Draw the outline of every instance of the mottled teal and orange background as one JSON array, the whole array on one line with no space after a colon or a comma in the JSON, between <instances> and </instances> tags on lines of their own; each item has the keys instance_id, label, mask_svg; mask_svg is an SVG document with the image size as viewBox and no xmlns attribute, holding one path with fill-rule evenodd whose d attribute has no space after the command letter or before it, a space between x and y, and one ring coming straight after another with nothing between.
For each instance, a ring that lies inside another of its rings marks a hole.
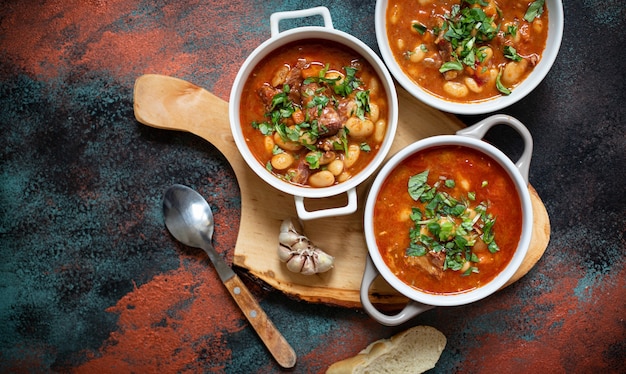
<instances>
[{"instance_id":1,"label":"mottled teal and orange background","mask_svg":"<svg viewBox=\"0 0 626 374\"><path fill-rule=\"evenodd\" d=\"M211 145L193 135L153 129L137 123L133 115L132 90L135 79L143 73L167 74L202 86L226 101L240 64L269 34L269 17L272 12L322 5L329 7L336 28L359 37L378 52L374 31L374 1L142 1L138 0L40 1L4 0L0 6L0 326L0 372L194 372L263 373L280 371L219 281L203 252L177 244L165 229L161 213L162 192L172 183L184 183L197 189L212 204L216 221L215 247L231 262L240 218L240 198L237 180L223 156ZM322 373L332 362L355 354L372 341L418 324L433 325L446 335L449 341L434 372L533 373L626 373L626 272L625 268L626 194L625 25L626 9L620 0L598 1L565 2L565 33L559 56L547 79L528 97L502 112L514 115L529 127L536 142L530 178L550 213L552 228L550 247L534 269L516 284L483 301L468 306L432 309L405 325L392 328L378 325L360 310L298 302L247 278L247 284L299 355L295 372ZM520 150L509 131L495 129L488 139L512 154ZM283 28L299 26L305 21L287 21ZM470 125L481 116L461 118Z\"/></svg>"}]
</instances>

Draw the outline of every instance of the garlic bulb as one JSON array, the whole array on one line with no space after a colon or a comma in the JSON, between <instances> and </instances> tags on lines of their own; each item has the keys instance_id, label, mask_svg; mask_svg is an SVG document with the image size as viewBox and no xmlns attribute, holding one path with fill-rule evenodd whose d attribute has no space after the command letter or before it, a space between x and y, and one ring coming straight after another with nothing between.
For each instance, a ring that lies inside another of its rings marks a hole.
<instances>
[{"instance_id":1,"label":"garlic bulb","mask_svg":"<svg viewBox=\"0 0 626 374\"><path fill-rule=\"evenodd\" d=\"M328 271L333 267L334 261L334 257L329 255L316 246L305 236L298 232L290 219L286 219L281 224L279 236L278 254L281 261L286 263L287 267L290 271L300 273L304 275L310 275Z\"/></svg>"}]
</instances>

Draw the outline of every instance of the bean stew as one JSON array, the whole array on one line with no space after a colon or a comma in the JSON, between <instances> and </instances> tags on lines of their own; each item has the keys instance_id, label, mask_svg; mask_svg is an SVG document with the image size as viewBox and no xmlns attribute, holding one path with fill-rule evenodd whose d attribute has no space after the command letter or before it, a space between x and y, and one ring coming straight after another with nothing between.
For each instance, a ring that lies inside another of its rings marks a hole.
<instances>
[{"instance_id":1,"label":"bean stew","mask_svg":"<svg viewBox=\"0 0 626 374\"><path fill-rule=\"evenodd\" d=\"M388 112L387 96L381 81L372 66L356 52L338 43L325 40L311 39L289 43L279 48L260 61L245 83L242 94L240 109L240 117L243 135L253 155L270 172L282 180L299 186L316 188L327 187L346 181L364 169L377 153L386 137Z\"/></svg>"},{"instance_id":2,"label":"bean stew","mask_svg":"<svg viewBox=\"0 0 626 374\"><path fill-rule=\"evenodd\" d=\"M392 273L409 286L426 293L441 295L467 292L482 286L492 280L507 266L516 251L521 236L522 224L522 207L513 180L501 165L483 153L465 146L450 145L427 148L416 153L401 162L389 175L383 183L377 196L373 216L374 235L381 256Z\"/></svg>"},{"instance_id":3,"label":"bean stew","mask_svg":"<svg viewBox=\"0 0 626 374\"><path fill-rule=\"evenodd\" d=\"M391 52L400 67L411 80L432 94L445 100L463 103L482 101L509 94L529 75L540 60L546 45L548 33L548 11L543 0L513 0L509 1L495 0L389 0L386 13L387 35Z\"/></svg>"}]
</instances>

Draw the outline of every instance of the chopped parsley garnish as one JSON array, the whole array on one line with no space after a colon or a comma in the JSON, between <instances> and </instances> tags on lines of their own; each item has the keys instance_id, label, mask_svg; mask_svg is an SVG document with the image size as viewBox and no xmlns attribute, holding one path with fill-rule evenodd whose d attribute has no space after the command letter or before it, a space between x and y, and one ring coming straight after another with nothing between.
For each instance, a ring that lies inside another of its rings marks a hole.
<instances>
[{"instance_id":1,"label":"chopped parsley garnish","mask_svg":"<svg viewBox=\"0 0 626 374\"><path fill-rule=\"evenodd\" d=\"M317 116L321 116L325 108L336 106L340 99L335 95L346 97L355 92L353 96L356 106L355 115L364 121L366 113L370 113L370 103L369 90L362 90L363 82L356 78L357 69L353 67L344 67L345 75L343 79L339 76L331 78L325 78L329 68L327 64L316 76L305 79L302 84L319 83L321 88L315 89L307 89L302 95L310 98L305 107L292 101L289 95L291 89L289 85L285 84L280 91L273 96L265 117L269 120L265 122L254 121L250 124L264 135L271 135L276 131L284 141L298 142L310 150L316 150L315 144L307 143L307 139L317 139L322 130L326 130L323 125L318 125L318 119L311 119L307 109L315 109ZM344 128L339 140L334 146L335 149L347 152L348 142L346 136L347 129ZM286 120L293 117L298 111L306 112L303 122L298 123L294 126L286 126Z\"/></svg>"},{"instance_id":2,"label":"chopped parsley garnish","mask_svg":"<svg viewBox=\"0 0 626 374\"><path fill-rule=\"evenodd\" d=\"M415 22L412 24L412 28L417 31L420 35L422 35L426 32L427 28L427 27L419 23Z\"/></svg>"},{"instance_id":3,"label":"chopped parsley garnish","mask_svg":"<svg viewBox=\"0 0 626 374\"><path fill-rule=\"evenodd\" d=\"M454 61L449 61L443 64L442 65L439 70L442 74L443 73L450 70L461 71L463 68L462 63L457 60L452 60Z\"/></svg>"},{"instance_id":4,"label":"chopped parsley garnish","mask_svg":"<svg viewBox=\"0 0 626 374\"><path fill-rule=\"evenodd\" d=\"M333 89L334 93L343 97L346 97L363 84L356 76L357 68L347 66L343 68L346 72L345 77L341 83L337 83L342 79L340 77L334 78L326 78L326 74L330 68L327 64L326 67L320 71L317 77L310 77L304 80L303 84L308 84L313 82L324 83Z\"/></svg>"},{"instance_id":5,"label":"chopped parsley garnish","mask_svg":"<svg viewBox=\"0 0 626 374\"><path fill-rule=\"evenodd\" d=\"M365 90L367 91L360 91L356 93L356 105L357 103L356 115L362 120L366 119L365 118L365 112L369 113L370 112L369 101L369 90Z\"/></svg>"},{"instance_id":6,"label":"chopped parsley garnish","mask_svg":"<svg viewBox=\"0 0 626 374\"><path fill-rule=\"evenodd\" d=\"M514 61L518 62L522 60L523 58L519 55L514 47L510 46L505 46L503 49L505 57Z\"/></svg>"},{"instance_id":7,"label":"chopped parsley garnish","mask_svg":"<svg viewBox=\"0 0 626 374\"><path fill-rule=\"evenodd\" d=\"M536 0L530 4L525 14L524 19L528 22L533 22L534 19L540 16L543 12L543 8L545 1L546 0Z\"/></svg>"},{"instance_id":8,"label":"chopped parsley garnish","mask_svg":"<svg viewBox=\"0 0 626 374\"><path fill-rule=\"evenodd\" d=\"M452 6L450 14L445 16L446 19L440 31L444 31L443 38L451 44L452 50L456 52L455 60L450 61L443 64L440 70L442 72L450 70L462 70L462 64L474 68L477 61L480 61L479 54L480 43L490 42L497 35L499 27L494 22L494 17L488 17L481 8L471 7L462 7L458 3ZM479 1L474 1L464 0L460 3L466 3L470 5L477 3L484 7L483 2Z\"/></svg>"},{"instance_id":9,"label":"chopped parsley garnish","mask_svg":"<svg viewBox=\"0 0 626 374\"><path fill-rule=\"evenodd\" d=\"M496 78L496 87L499 91L505 95L509 95L511 94L511 90L504 86L501 81L502 71L502 69L501 68Z\"/></svg>"},{"instance_id":10,"label":"chopped parsley garnish","mask_svg":"<svg viewBox=\"0 0 626 374\"><path fill-rule=\"evenodd\" d=\"M427 184L429 169L409 177L407 191L413 200L419 201L424 204L423 210L414 206L411 211L410 218L413 222L413 227L409 230L410 243L405 252L407 256L424 256L431 252L436 253L444 253L443 270L463 271L463 276L478 272L479 257L473 252L474 247L479 240L483 242L492 254L500 250L496 243L493 229L496 219L487 211L489 203L484 201L474 205L475 192L469 192L467 197L454 198L450 193L456 186L455 180L442 177L432 185Z\"/></svg>"},{"instance_id":11,"label":"chopped parsley garnish","mask_svg":"<svg viewBox=\"0 0 626 374\"><path fill-rule=\"evenodd\" d=\"M305 160L309 166L310 169L318 169L320 166L319 162L322 157L322 152L318 151L314 152L311 152L306 155Z\"/></svg>"}]
</instances>

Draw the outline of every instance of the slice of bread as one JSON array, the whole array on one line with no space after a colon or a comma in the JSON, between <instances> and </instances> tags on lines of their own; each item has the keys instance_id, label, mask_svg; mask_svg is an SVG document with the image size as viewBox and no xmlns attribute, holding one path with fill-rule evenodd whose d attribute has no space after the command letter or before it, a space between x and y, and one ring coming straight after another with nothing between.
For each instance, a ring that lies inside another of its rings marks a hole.
<instances>
[{"instance_id":1,"label":"slice of bread","mask_svg":"<svg viewBox=\"0 0 626 374\"><path fill-rule=\"evenodd\" d=\"M369 345L357 355L335 363L328 368L325 374L364 374L369 373L392 374L417 374L434 368L444 349L447 341L445 336L439 331L433 327L427 326L416 326L395 335L389 339L382 339L374 342Z\"/></svg>"}]
</instances>

